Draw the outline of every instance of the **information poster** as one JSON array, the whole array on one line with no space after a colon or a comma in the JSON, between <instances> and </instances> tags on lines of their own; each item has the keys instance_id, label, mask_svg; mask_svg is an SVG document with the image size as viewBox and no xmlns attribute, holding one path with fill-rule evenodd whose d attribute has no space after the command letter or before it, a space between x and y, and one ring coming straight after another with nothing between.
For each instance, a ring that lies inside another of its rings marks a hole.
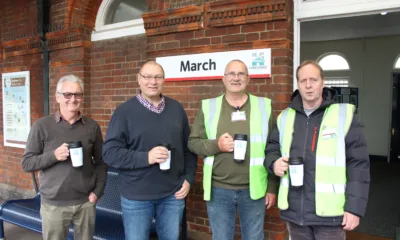
<instances>
[{"instance_id":1,"label":"information poster","mask_svg":"<svg viewBox=\"0 0 400 240\"><path fill-rule=\"evenodd\" d=\"M2 73L3 114L4 146L8 146L21 148L25 148L25 147L30 129L30 71L22 71L24 72Z\"/></svg>"}]
</instances>

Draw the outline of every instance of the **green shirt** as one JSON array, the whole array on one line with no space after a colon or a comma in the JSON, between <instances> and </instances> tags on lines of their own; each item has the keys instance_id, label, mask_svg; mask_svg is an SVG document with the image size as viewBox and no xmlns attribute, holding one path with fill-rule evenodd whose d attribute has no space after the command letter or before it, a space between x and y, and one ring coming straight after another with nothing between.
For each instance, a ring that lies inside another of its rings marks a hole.
<instances>
[{"instance_id":1,"label":"green shirt","mask_svg":"<svg viewBox=\"0 0 400 240\"><path fill-rule=\"evenodd\" d=\"M201 108L198 112L189 138L188 146L191 151L201 156L210 156L214 155L214 161L212 175L212 186L227 189L242 189L249 188L249 170L250 154L249 143L248 141L245 159L244 163L236 163L233 159L233 152L221 152L218 146L218 138L225 133L229 133L233 138L235 134L246 134L249 139L250 133L250 127L249 123L251 106L249 97L247 101L240 107L239 111L244 111L246 116L246 121L232 121L231 119L232 113L237 111L237 106L232 106L229 104L224 95L222 103L220 116L217 129L217 139L213 140L208 140L204 124L204 116ZM267 192L276 194L278 186L278 179L270 173L268 177L269 181ZM274 117L272 114L269 123L269 133L271 132L274 121Z\"/></svg>"}]
</instances>

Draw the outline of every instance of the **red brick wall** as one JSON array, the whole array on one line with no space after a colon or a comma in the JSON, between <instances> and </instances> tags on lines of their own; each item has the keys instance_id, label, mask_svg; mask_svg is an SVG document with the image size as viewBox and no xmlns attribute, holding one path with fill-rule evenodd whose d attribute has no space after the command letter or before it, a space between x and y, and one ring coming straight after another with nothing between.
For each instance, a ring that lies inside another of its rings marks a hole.
<instances>
[{"instance_id":1,"label":"red brick wall","mask_svg":"<svg viewBox=\"0 0 400 240\"><path fill-rule=\"evenodd\" d=\"M104 135L113 110L121 103L138 93L136 74L143 61L161 56L267 48L272 48L272 77L265 79L252 79L248 88L250 93L271 98L276 114L288 104L292 88L293 31L292 26L293 8L291 0L233 0L229 1L211 0L206 1L188 0L147 0L150 13L144 15L147 37L143 35L90 43L90 35L101 0L52 0L50 19L53 29L48 35L50 54L50 93L51 113L57 109L54 99L55 85L61 76L72 73L81 77L85 84L84 113L99 121ZM0 17L0 29L2 57L0 57L0 73L27 70L31 71L31 106L32 123L43 115L43 84L42 63L38 39L35 35L37 15L36 0L2 0L0 4L3 13ZM201 99L217 96L225 91L220 80L210 81L167 82L164 93L182 103L192 124ZM0 183L14 186L24 189L32 189L30 175L22 172L20 165L22 150L2 146L2 123L0 118ZM187 201L189 229L210 232L205 205L202 195L202 160L199 160L198 172L196 176L196 184L192 189ZM265 224L266 239L282 239L286 237L284 224L279 220L278 212L276 208L267 212ZM236 238L240 236L238 224ZM226 11L232 8L236 11Z\"/></svg>"},{"instance_id":2,"label":"red brick wall","mask_svg":"<svg viewBox=\"0 0 400 240\"><path fill-rule=\"evenodd\" d=\"M2 24L2 36L3 40L13 40L17 38L32 36L36 35L37 12L36 1L32 0L20 0L16 1L10 0L3 0L2 3L1 14L3 15Z\"/></svg>"},{"instance_id":3,"label":"red brick wall","mask_svg":"<svg viewBox=\"0 0 400 240\"><path fill-rule=\"evenodd\" d=\"M13 45L19 41L24 41L29 44L38 43L34 37L36 33L35 23L37 22L37 14L36 1L32 0L21 0L17 1L7 0L3 0L0 4L0 8L2 12L0 19L1 27L2 25L0 34L1 38L0 74L19 71L30 71L31 116L31 123L35 122L38 118L43 116L43 85L42 62L40 54L36 53L25 55L14 56L11 54ZM23 149L3 146L3 118L1 117L0 122L0 183L23 189L33 189L33 186L30 175L23 172L21 168L21 158L23 153ZM0 115L3 116L2 99L2 87L0 87ZM18 8L14 5L18 3Z\"/></svg>"},{"instance_id":4,"label":"red brick wall","mask_svg":"<svg viewBox=\"0 0 400 240\"><path fill-rule=\"evenodd\" d=\"M31 122L34 123L39 118L43 116L43 85L42 62L41 58L39 54L29 55L8 58L4 59L0 72L1 74L9 72L22 71L30 71L31 116ZM0 120L0 182L6 184L26 189L33 189L33 185L31 179L31 175L23 172L21 168L21 158L23 153L23 149L11 147L5 147L3 144L3 118L1 117ZM0 115L3 116L2 100L1 101ZM0 93L1 99L2 99L2 93Z\"/></svg>"},{"instance_id":5,"label":"red brick wall","mask_svg":"<svg viewBox=\"0 0 400 240\"><path fill-rule=\"evenodd\" d=\"M293 15L291 1L234 1L211 1L203 6L192 6L174 11L170 11L166 17L154 12L144 16L147 33L147 54L148 58L208 52L243 50L258 48L272 48L272 77L265 79L252 79L247 90L259 96L264 96L272 99L275 116L287 106L293 88L292 84L293 32L291 19ZM225 90L220 79L212 81L167 82L164 93L180 101L183 105L188 115L191 124L194 120L195 115L199 108L201 99L218 96ZM187 214L189 230L197 230L210 233L205 203L203 199L202 178L202 160L199 158L198 171L196 177L196 182L187 200ZM279 219L278 208L267 211L265 222L265 239L284 239L287 235L285 225ZM240 228L238 223L236 230L236 239L240 239ZM204 19L203 25L199 23ZM217 19L212 16L219 16ZM232 9L235 11L226 11Z\"/></svg>"},{"instance_id":6,"label":"red brick wall","mask_svg":"<svg viewBox=\"0 0 400 240\"><path fill-rule=\"evenodd\" d=\"M0 4L1 13L0 20L0 34L1 38L0 47L1 52L0 61L0 73L4 73L20 71L30 71L31 119L32 124L39 118L44 116L43 77L43 61L37 29L37 0L2 0ZM52 27L47 35L50 52L50 95L51 113L57 109L54 96L56 83L60 77L68 73L74 73L84 79L86 96L90 96L90 68L89 63L90 39L91 30L83 27L73 29L67 20L67 13L72 11L72 3L77 1L68 0L57 0L52 2L50 16L53 26L67 21L67 25L62 24L57 27ZM23 154L23 149L8 147L3 147L3 125L2 118L0 118L0 184L2 188L14 190L23 195L25 189L33 190L33 185L30 174L23 172L21 165L21 158ZM74 17L84 19L81 13L76 13ZM89 101L84 106L84 111L89 109ZM0 111L2 117L2 104Z\"/></svg>"},{"instance_id":7,"label":"red brick wall","mask_svg":"<svg viewBox=\"0 0 400 240\"><path fill-rule=\"evenodd\" d=\"M93 42L91 50L91 91L90 106L92 117L99 122L102 129L103 134L105 134L112 113L117 106L138 93L139 89L136 73L137 74L141 64L146 60L146 38L143 34L138 36L126 37L118 39L114 39L96 42Z\"/></svg>"}]
</instances>

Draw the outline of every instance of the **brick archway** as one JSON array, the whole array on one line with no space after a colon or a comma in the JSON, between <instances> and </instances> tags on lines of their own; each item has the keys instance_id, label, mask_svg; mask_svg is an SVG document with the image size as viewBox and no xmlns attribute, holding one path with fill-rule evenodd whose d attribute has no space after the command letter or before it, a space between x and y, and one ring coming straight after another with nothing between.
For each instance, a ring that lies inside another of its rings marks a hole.
<instances>
[{"instance_id":1,"label":"brick archway","mask_svg":"<svg viewBox=\"0 0 400 240\"><path fill-rule=\"evenodd\" d=\"M83 25L91 30L94 29L95 25L96 18L98 10L103 0L68 0L67 11L65 17L65 27L70 28L78 25L82 26Z\"/></svg>"}]
</instances>

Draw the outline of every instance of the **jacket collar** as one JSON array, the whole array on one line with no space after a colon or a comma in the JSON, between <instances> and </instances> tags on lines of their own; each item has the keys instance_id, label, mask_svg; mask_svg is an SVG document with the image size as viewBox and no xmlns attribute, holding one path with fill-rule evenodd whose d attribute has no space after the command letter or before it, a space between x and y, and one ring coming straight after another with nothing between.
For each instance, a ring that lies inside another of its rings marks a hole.
<instances>
[{"instance_id":1,"label":"jacket collar","mask_svg":"<svg viewBox=\"0 0 400 240\"><path fill-rule=\"evenodd\" d=\"M318 108L317 110L324 110L332 104L336 102L337 93L334 89L326 87L323 88L323 92L322 94L323 100L321 104ZM291 100L291 104L290 102L289 107L299 112L304 113L304 110L301 96L298 89L292 94Z\"/></svg>"}]
</instances>

